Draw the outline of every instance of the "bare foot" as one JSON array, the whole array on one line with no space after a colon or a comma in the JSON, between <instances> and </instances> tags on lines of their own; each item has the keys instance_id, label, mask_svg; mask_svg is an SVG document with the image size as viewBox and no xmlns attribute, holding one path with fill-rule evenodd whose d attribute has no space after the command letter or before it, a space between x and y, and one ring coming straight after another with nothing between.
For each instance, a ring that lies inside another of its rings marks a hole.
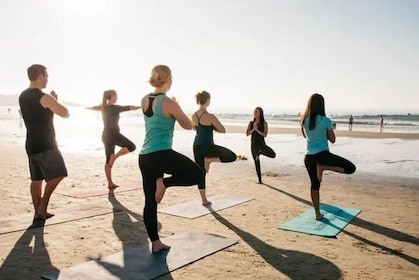
<instances>
[{"instance_id":1,"label":"bare foot","mask_svg":"<svg viewBox=\"0 0 419 280\"><path fill-rule=\"evenodd\" d=\"M112 184L108 184L108 189L111 189L109 190L113 189L113 190L121 186L115 184L111 183Z\"/></svg>"},{"instance_id":2,"label":"bare foot","mask_svg":"<svg viewBox=\"0 0 419 280\"><path fill-rule=\"evenodd\" d=\"M203 206L209 206L213 203L207 200L204 200L202 203Z\"/></svg>"},{"instance_id":3,"label":"bare foot","mask_svg":"<svg viewBox=\"0 0 419 280\"><path fill-rule=\"evenodd\" d=\"M51 218L56 215L48 212L46 212L45 217L47 219Z\"/></svg>"},{"instance_id":4,"label":"bare foot","mask_svg":"<svg viewBox=\"0 0 419 280\"><path fill-rule=\"evenodd\" d=\"M157 203L160 203L164 196L166 189L166 188L163 182L163 178L158 178L156 181L156 186L155 199Z\"/></svg>"},{"instance_id":5,"label":"bare foot","mask_svg":"<svg viewBox=\"0 0 419 280\"><path fill-rule=\"evenodd\" d=\"M170 250L171 247L163 243L159 240L152 242L152 254L156 254L163 251Z\"/></svg>"},{"instance_id":6,"label":"bare foot","mask_svg":"<svg viewBox=\"0 0 419 280\"><path fill-rule=\"evenodd\" d=\"M117 158L115 154L111 154L113 155L110 155L110 158L108 163L110 167L112 167L114 163Z\"/></svg>"},{"instance_id":7,"label":"bare foot","mask_svg":"<svg viewBox=\"0 0 419 280\"><path fill-rule=\"evenodd\" d=\"M316 214L316 220L321 220L324 216L324 215L320 213L321 214Z\"/></svg>"},{"instance_id":8,"label":"bare foot","mask_svg":"<svg viewBox=\"0 0 419 280\"><path fill-rule=\"evenodd\" d=\"M206 158L204 160L204 167L207 174L209 172L209 168L211 161Z\"/></svg>"}]
</instances>

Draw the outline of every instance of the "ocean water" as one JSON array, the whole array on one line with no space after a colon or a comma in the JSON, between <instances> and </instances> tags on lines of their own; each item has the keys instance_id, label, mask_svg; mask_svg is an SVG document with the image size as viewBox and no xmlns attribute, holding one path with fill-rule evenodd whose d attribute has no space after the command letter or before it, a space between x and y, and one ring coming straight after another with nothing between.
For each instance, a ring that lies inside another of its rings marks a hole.
<instances>
[{"instance_id":1,"label":"ocean water","mask_svg":"<svg viewBox=\"0 0 419 280\"><path fill-rule=\"evenodd\" d=\"M357 167L357 172L369 173L378 176L396 176L416 179L419 188L419 140L405 140L389 138L383 139L368 139L345 137L339 137L335 144L329 144L332 152L347 158L355 163ZM60 149L67 152L78 153L85 155L92 153L104 153L101 137L103 125L100 113L78 107L71 107L70 112L70 118L65 119L55 116L55 124L57 139ZM272 147L277 154L275 159L262 158L262 163L264 170L268 169L278 173L293 169L305 172L303 161L305 150L305 139L299 135L269 134L266 140L267 144ZM24 147L26 129L19 115L17 107L0 107L0 137L11 137ZM139 110L120 113L120 131L137 145L137 154L141 147L144 137L144 124L142 112ZM247 155L249 159L247 166L250 172L254 172L253 162L251 158L250 147L250 138L244 134L236 133L215 134L215 143L231 149L238 154ZM419 115L384 115L385 131L408 133L419 133ZM178 151L192 158L192 145L194 137L194 131L175 130L173 148ZM363 115L354 117L355 120L353 130L379 131L379 115ZM271 127L299 127L297 115L270 115L265 117ZM219 114L220 121L225 124L246 125L253 117L249 114ZM347 129L347 115L337 116L331 116L337 123L337 129Z\"/></svg>"},{"instance_id":2,"label":"ocean water","mask_svg":"<svg viewBox=\"0 0 419 280\"><path fill-rule=\"evenodd\" d=\"M391 115L374 115L363 114L359 115L353 115L353 130L375 132L380 131L380 124L381 116L383 116L384 124L384 131L388 132L407 133L419 133L419 114ZM265 118L271 127L295 128L299 128L300 115L284 114L265 114ZM253 119L252 114L218 114L217 116L226 124L232 124L247 125L249 121ZM341 115L332 115L328 116L336 123L336 130L348 130L349 119L350 115L343 114Z\"/></svg>"}]
</instances>

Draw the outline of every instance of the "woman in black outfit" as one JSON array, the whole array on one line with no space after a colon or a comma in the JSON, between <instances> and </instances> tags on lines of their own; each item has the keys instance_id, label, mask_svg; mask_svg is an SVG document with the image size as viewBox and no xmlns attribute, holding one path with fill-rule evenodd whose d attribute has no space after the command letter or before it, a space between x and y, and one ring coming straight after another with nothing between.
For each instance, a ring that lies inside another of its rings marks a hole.
<instances>
[{"instance_id":1,"label":"woman in black outfit","mask_svg":"<svg viewBox=\"0 0 419 280\"><path fill-rule=\"evenodd\" d=\"M237 158L235 153L228 149L214 144L213 133L214 130L220 133L225 133L226 129L221 123L215 115L208 112L207 109L210 103L211 97L209 93L205 91L202 91L196 94L196 101L200 108L193 114L192 119L195 125L196 135L194 140L193 149L195 162L207 173L209 172L209 167L212 162L234 162ZM207 200L205 188L206 188L205 179L205 174L203 182L204 183L198 184L203 206L207 206L211 204L211 202Z\"/></svg>"},{"instance_id":2,"label":"woman in black outfit","mask_svg":"<svg viewBox=\"0 0 419 280\"><path fill-rule=\"evenodd\" d=\"M261 184L262 182L262 178L260 162L260 155L266 156L270 158L275 158L276 154L270 147L266 145L264 138L268 135L268 127L267 123L264 118L263 108L257 106L254 111L254 117L253 121L250 121L247 128L246 135L247 136L251 135L251 148L252 156L254 160L257 174L258 178L258 183Z\"/></svg>"},{"instance_id":3,"label":"woman in black outfit","mask_svg":"<svg viewBox=\"0 0 419 280\"><path fill-rule=\"evenodd\" d=\"M108 188L111 193L112 191L119 186L113 183L111 173L113 164L117 158L130 152L134 151L136 147L134 143L120 133L119 122L119 115L121 112L140 109L140 106L124 106L116 105L117 99L117 94L115 90L106 90L103 95L101 107L102 117L104 125L104 129L102 135L102 140L104 144L106 157L105 172L108 183ZM115 147L116 145L122 148L115 154Z\"/></svg>"}]
</instances>

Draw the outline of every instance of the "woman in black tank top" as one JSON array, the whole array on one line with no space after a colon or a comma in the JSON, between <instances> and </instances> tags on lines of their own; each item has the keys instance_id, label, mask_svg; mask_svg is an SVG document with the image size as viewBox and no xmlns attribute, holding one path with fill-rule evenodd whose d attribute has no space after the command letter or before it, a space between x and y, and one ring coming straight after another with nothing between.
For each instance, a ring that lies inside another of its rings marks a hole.
<instances>
[{"instance_id":1,"label":"woman in black tank top","mask_svg":"<svg viewBox=\"0 0 419 280\"><path fill-rule=\"evenodd\" d=\"M270 158L275 158L276 154L270 147L266 145L265 140L266 135L267 137L268 131L268 127L267 123L264 118L263 108L257 106L254 111L254 117L253 121L250 121L247 128L246 135L247 136L251 135L251 148L252 156L254 160L257 174L258 178L258 183L261 184L262 182L262 177L260 161L260 155L266 156Z\"/></svg>"},{"instance_id":2,"label":"woman in black tank top","mask_svg":"<svg viewBox=\"0 0 419 280\"><path fill-rule=\"evenodd\" d=\"M194 141L193 148L195 162L208 174L210 164L213 162L234 162L237 158L235 153L228 149L214 144L213 137L213 132L214 130L220 133L225 133L226 131L224 127L220 122L216 116L207 112L207 108L210 103L210 94L204 90L196 94L196 101L200 106L199 110L195 112L192 118L195 126L196 134ZM206 188L205 177L203 183L198 185L203 205L208 206L212 203L207 200L205 188Z\"/></svg>"}]
</instances>

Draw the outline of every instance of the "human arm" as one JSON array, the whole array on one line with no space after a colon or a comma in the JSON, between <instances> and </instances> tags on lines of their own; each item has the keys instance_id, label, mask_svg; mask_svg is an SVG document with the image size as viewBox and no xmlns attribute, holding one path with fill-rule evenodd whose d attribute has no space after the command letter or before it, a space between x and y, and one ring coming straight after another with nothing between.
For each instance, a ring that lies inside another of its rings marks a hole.
<instances>
[{"instance_id":1,"label":"human arm","mask_svg":"<svg viewBox=\"0 0 419 280\"><path fill-rule=\"evenodd\" d=\"M134 106L130 105L129 108L131 110L137 110L141 108L141 106Z\"/></svg>"},{"instance_id":2,"label":"human arm","mask_svg":"<svg viewBox=\"0 0 419 280\"><path fill-rule=\"evenodd\" d=\"M254 130L253 127L252 122L249 122L246 132L246 136L248 136L252 134Z\"/></svg>"},{"instance_id":3,"label":"human arm","mask_svg":"<svg viewBox=\"0 0 419 280\"><path fill-rule=\"evenodd\" d=\"M303 137L306 138L306 135L302 124L301 127L301 132Z\"/></svg>"},{"instance_id":4,"label":"human arm","mask_svg":"<svg viewBox=\"0 0 419 280\"><path fill-rule=\"evenodd\" d=\"M328 118L326 118L327 122L326 121L327 134L327 138L331 143L335 143L336 138L333 127L333 122Z\"/></svg>"},{"instance_id":5,"label":"human arm","mask_svg":"<svg viewBox=\"0 0 419 280\"><path fill-rule=\"evenodd\" d=\"M216 131L220 133L225 133L226 131L225 127L223 126L219 120L215 115L211 114L211 123Z\"/></svg>"},{"instance_id":6,"label":"human arm","mask_svg":"<svg viewBox=\"0 0 419 280\"><path fill-rule=\"evenodd\" d=\"M67 108L59 103L57 100L57 94L53 91L52 90L50 95L46 94L44 94L40 100L40 104L45 108L47 108L53 112L53 113L58 115L63 118L67 118L69 117L69 113Z\"/></svg>"},{"instance_id":7,"label":"human arm","mask_svg":"<svg viewBox=\"0 0 419 280\"><path fill-rule=\"evenodd\" d=\"M192 130L194 126L194 124L193 123L183 111L177 102L169 98L165 98L163 101L163 113L166 115L170 115L175 118L178 123L179 123L181 127L187 130Z\"/></svg>"},{"instance_id":8,"label":"human arm","mask_svg":"<svg viewBox=\"0 0 419 280\"><path fill-rule=\"evenodd\" d=\"M264 131L260 131L258 128L257 124L255 122L253 125L253 130L257 132L260 135L264 137L266 137L268 133L268 127L267 122L264 122Z\"/></svg>"},{"instance_id":9,"label":"human arm","mask_svg":"<svg viewBox=\"0 0 419 280\"><path fill-rule=\"evenodd\" d=\"M329 129L327 132L327 136L328 140L332 143L335 143L336 139L336 137L333 129Z\"/></svg>"}]
</instances>

